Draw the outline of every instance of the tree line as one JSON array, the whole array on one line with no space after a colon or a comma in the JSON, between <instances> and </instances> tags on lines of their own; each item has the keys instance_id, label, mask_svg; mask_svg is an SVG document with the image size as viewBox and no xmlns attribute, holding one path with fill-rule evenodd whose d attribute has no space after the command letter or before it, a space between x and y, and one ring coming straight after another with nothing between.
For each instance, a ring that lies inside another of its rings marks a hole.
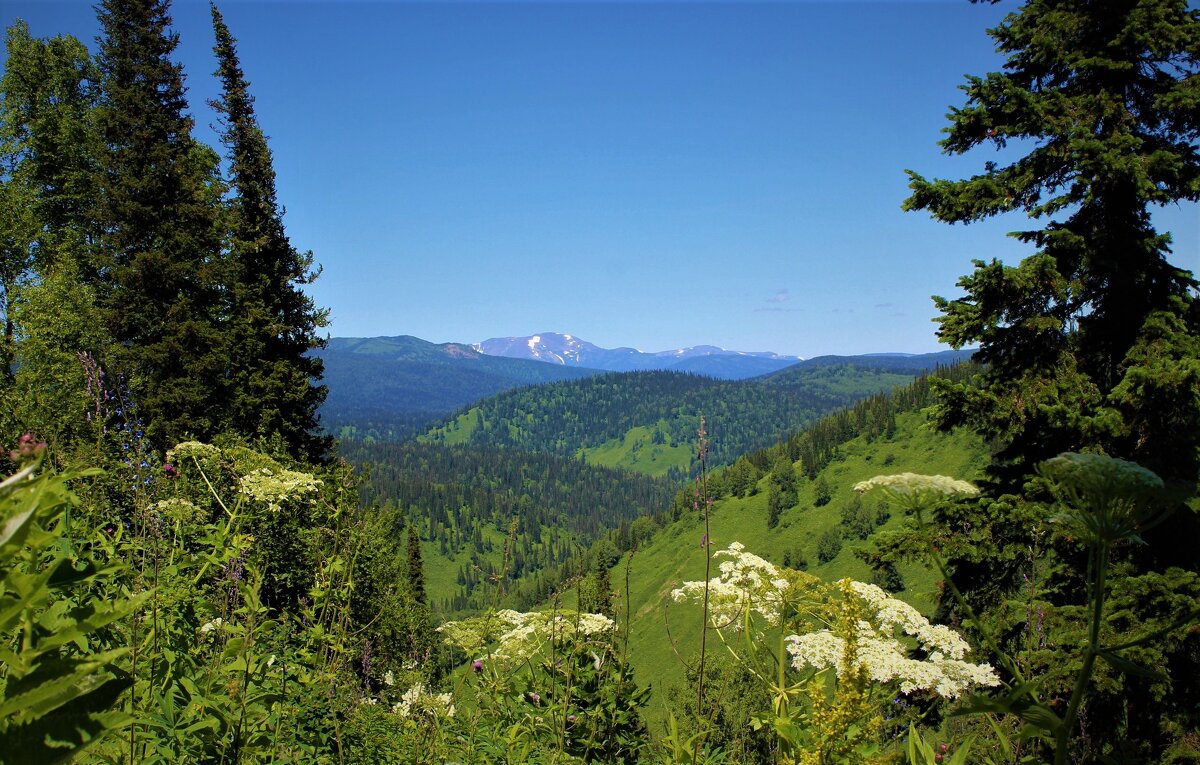
<instances>
[{"instance_id":1,"label":"tree line","mask_svg":"<svg viewBox=\"0 0 1200 765\"><path fill-rule=\"evenodd\" d=\"M857 400L863 394L800 390L789 386L768 386L756 381L723 381L679 372L627 372L508 391L483 401L465 411L470 443L573 456L581 448L598 446L621 437L634 426L653 427L662 443L687 444L693 439L698 417L703 413L712 434L712 464L726 464L749 450L768 446L781 435L827 412ZM459 414L446 425L431 430L425 437L432 441L443 440L453 425Z\"/></svg>"}]
</instances>

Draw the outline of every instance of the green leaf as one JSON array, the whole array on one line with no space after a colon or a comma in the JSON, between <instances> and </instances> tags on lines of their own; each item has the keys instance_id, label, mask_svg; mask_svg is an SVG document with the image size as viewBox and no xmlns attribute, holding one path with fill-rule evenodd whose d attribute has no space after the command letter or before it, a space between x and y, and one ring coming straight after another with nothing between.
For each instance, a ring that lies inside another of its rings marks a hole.
<instances>
[{"instance_id":1,"label":"green leaf","mask_svg":"<svg viewBox=\"0 0 1200 765\"><path fill-rule=\"evenodd\" d=\"M1114 650L1102 649L1096 654L1119 672L1126 674L1150 678L1155 680L1164 681L1168 679L1166 675L1137 664L1122 656Z\"/></svg>"},{"instance_id":2,"label":"green leaf","mask_svg":"<svg viewBox=\"0 0 1200 765\"><path fill-rule=\"evenodd\" d=\"M68 761L81 751L99 742L106 734L125 726L133 719L122 712L111 710L118 698L132 684L128 676L112 676L88 692L75 698L33 721L23 725L13 725L0 734L0 752L19 752L23 763L27 765L51 765Z\"/></svg>"}]
</instances>

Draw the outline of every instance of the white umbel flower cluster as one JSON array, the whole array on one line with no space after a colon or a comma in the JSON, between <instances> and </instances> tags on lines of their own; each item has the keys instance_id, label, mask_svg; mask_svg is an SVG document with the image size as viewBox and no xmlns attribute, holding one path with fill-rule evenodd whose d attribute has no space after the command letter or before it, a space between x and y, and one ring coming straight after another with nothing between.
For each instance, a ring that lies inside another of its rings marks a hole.
<instances>
[{"instance_id":1,"label":"white umbel flower cluster","mask_svg":"<svg viewBox=\"0 0 1200 765\"><path fill-rule=\"evenodd\" d=\"M405 691L400 701L393 705L392 711L402 717L416 717L424 715L434 718L448 718L454 716L455 710L450 693L435 694L430 692L423 683L418 683Z\"/></svg>"},{"instance_id":2,"label":"white umbel flower cluster","mask_svg":"<svg viewBox=\"0 0 1200 765\"><path fill-rule=\"evenodd\" d=\"M949 627L932 624L911 606L892 597L876 586L859 582L844 581L864 603L872 618L858 622L854 646L857 664L873 682L882 683L898 682L903 693L925 690L946 698L955 698L974 685L995 686L1000 681L989 664L973 664L962 660L971 647ZM845 674L846 645L843 638L829 630L819 630L808 634L787 636L786 645L794 667L801 670L835 668L839 677ZM925 660L912 659L896 635L897 630L915 639L928 654Z\"/></svg>"},{"instance_id":3,"label":"white umbel flower cluster","mask_svg":"<svg viewBox=\"0 0 1200 765\"><path fill-rule=\"evenodd\" d=\"M714 557L728 558L719 564L720 574L708 582L709 607L712 620L716 627L740 627L743 615L749 611L757 614L773 625L778 625L784 596L791 583L776 566L758 556L746 551L740 542L732 542L727 549L715 552ZM676 602L703 600L705 581L688 581L671 593Z\"/></svg>"},{"instance_id":4,"label":"white umbel flower cluster","mask_svg":"<svg viewBox=\"0 0 1200 765\"><path fill-rule=\"evenodd\" d=\"M317 493L322 482L311 474L288 470L263 467L240 478L240 492L253 499L264 503L273 512L277 512L285 501Z\"/></svg>"},{"instance_id":5,"label":"white umbel flower cluster","mask_svg":"<svg viewBox=\"0 0 1200 765\"><path fill-rule=\"evenodd\" d=\"M879 487L895 497L917 497L922 498L935 497L952 498L978 495L979 489L969 482L942 475L927 475L911 473L876 476L868 480L860 482L853 487L855 491L863 493Z\"/></svg>"},{"instance_id":6,"label":"white umbel flower cluster","mask_svg":"<svg viewBox=\"0 0 1200 765\"><path fill-rule=\"evenodd\" d=\"M521 612L505 609L491 614L460 621L446 623L438 629L446 636L446 642L458 646L470 654L480 654L486 647L493 646L488 656L502 660L520 660L536 654L548 643L573 642L583 639L608 635L616 628L615 622L603 614L569 611Z\"/></svg>"}]
</instances>

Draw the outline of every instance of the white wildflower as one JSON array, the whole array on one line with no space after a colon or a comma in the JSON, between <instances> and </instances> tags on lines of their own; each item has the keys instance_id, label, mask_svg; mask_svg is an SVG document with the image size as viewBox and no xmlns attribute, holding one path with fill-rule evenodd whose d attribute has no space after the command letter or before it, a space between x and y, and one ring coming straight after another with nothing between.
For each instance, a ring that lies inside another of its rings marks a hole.
<instances>
[{"instance_id":1,"label":"white wildflower","mask_svg":"<svg viewBox=\"0 0 1200 765\"><path fill-rule=\"evenodd\" d=\"M971 483L947 476L931 476L921 475L916 472L902 472L897 475L879 476L854 484L854 490L861 493L870 492L871 489L879 488L892 499L907 507L929 504L929 502L944 499L953 499L959 496L973 496L979 494L979 490Z\"/></svg>"},{"instance_id":2,"label":"white wildflower","mask_svg":"<svg viewBox=\"0 0 1200 765\"><path fill-rule=\"evenodd\" d=\"M151 504L151 509L172 521L190 522L200 514L199 508L187 499L179 498L168 498Z\"/></svg>"},{"instance_id":3,"label":"white wildflower","mask_svg":"<svg viewBox=\"0 0 1200 765\"><path fill-rule=\"evenodd\" d=\"M240 489L243 494L253 499L263 502L273 512L277 512L285 501L316 493L322 482L311 474L288 470L263 467L240 478Z\"/></svg>"},{"instance_id":4,"label":"white wildflower","mask_svg":"<svg viewBox=\"0 0 1200 765\"><path fill-rule=\"evenodd\" d=\"M438 629L446 635L446 642L458 646L470 655L478 655L491 645L490 656L500 659L519 660L534 655L550 642L572 642L582 638L592 638L607 635L615 629L615 622L605 615L570 611L542 612L521 612L505 609L487 615L445 624Z\"/></svg>"},{"instance_id":5,"label":"white wildflower","mask_svg":"<svg viewBox=\"0 0 1200 765\"><path fill-rule=\"evenodd\" d=\"M788 578L774 565L758 556L745 551L741 543L733 542L724 550L715 551L714 557L730 558L719 563L719 575L707 583L709 608L715 626L740 628L743 616L748 610L759 615L770 624L778 624L784 597L790 585ZM688 581L671 593L676 602L702 600L706 588L705 581Z\"/></svg>"},{"instance_id":6,"label":"white wildflower","mask_svg":"<svg viewBox=\"0 0 1200 765\"><path fill-rule=\"evenodd\" d=\"M177 464L180 460L191 458L201 462L219 459L222 455L222 451L216 446L196 441L178 443L173 449L168 450L166 457L166 463Z\"/></svg>"},{"instance_id":7,"label":"white wildflower","mask_svg":"<svg viewBox=\"0 0 1200 765\"><path fill-rule=\"evenodd\" d=\"M383 678L384 684L389 687L393 687L395 684L395 679L394 674L392 670L385 671Z\"/></svg>"},{"instance_id":8,"label":"white wildflower","mask_svg":"<svg viewBox=\"0 0 1200 765\"><path fill-rule=\"evenodd\" d=\"M874 683L898 682L902 693L927 690L946 698L955 698L974 685L994 686L1000 682L989 664L972 664L962 660L970 646L950 628L932 624L911 606L887 595L884 591L873 585L843 580L864 602L872 619L858 621L853 653L856 657L856 666L862 669ZM839 677L846 672L846 646L843 638L826 629L786 638L786 650L792 657L792 665L798 669L813 668L818 670L834 667ZM925 660L913 659L895 635L897 629L914 638L929 655Z\"/></svg>"},{"instance_id":9,"label":"white wildflower","mask_svg":"<svg viewBox=\"0 0 1200 765\"><path fill-rule=\"evenodd\" d=\"M224 622L221 617L216 617L216 618L206 623L199 628L200 633L207 634L220 628Z\"/></svg>"},{"instance_id":10,"label":"white wildflower","mask_svg":"<svg viewBox=\"0 0 1200 765\"><path fill-rule=\"evenodd\" d=\"M423 683L418 683L405 691L400 701L393 705L392 711L403 717L415 717L423 715L435 718L442 717L453 717L455 712L452 697L450 693L435 694L430 692Z\"/></svg>"}]
</instances>

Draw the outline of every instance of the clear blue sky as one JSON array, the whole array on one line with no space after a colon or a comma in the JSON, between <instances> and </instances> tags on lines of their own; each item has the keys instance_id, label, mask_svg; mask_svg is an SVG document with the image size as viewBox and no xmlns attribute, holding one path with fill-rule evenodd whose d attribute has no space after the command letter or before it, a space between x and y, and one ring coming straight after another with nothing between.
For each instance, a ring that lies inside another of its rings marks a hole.
<instances>
[{"instance_id":1,"label":"clear blue sky","mask_svg":"<svg viewBox=\"0 0 1200 765\"><path fill-rule=\"evenodd\" d=\"M442 343L560 330L608 347L626 344L650 351L704 343L801 355L938 350L930 294L957 296L956 282L974 258L1016 260L1030 252L1003 234L1028 225L1023 216L953 228L901 210L908 167L929 176L960 177L978 171L991 152L947 159L936 145L949 106L961 104L962 77L1000 68L986 30L1015 6L947 2L505 3L302 2L225 0L220 6L235 37L274 155L288 231L297 247L313 250L325 273L311 291L332 313L333 336L411 335ZM215 144L207 102L217 91L207 1L174 0L173 14L199 137ZM27 19L35 35L74 34L93 46L98 27L89 0L4 1L0 20ZM1175 237L1175 263L1200 271L1200 212L1191 204L1155 216Z\"/></svg>"}]
</instances>

